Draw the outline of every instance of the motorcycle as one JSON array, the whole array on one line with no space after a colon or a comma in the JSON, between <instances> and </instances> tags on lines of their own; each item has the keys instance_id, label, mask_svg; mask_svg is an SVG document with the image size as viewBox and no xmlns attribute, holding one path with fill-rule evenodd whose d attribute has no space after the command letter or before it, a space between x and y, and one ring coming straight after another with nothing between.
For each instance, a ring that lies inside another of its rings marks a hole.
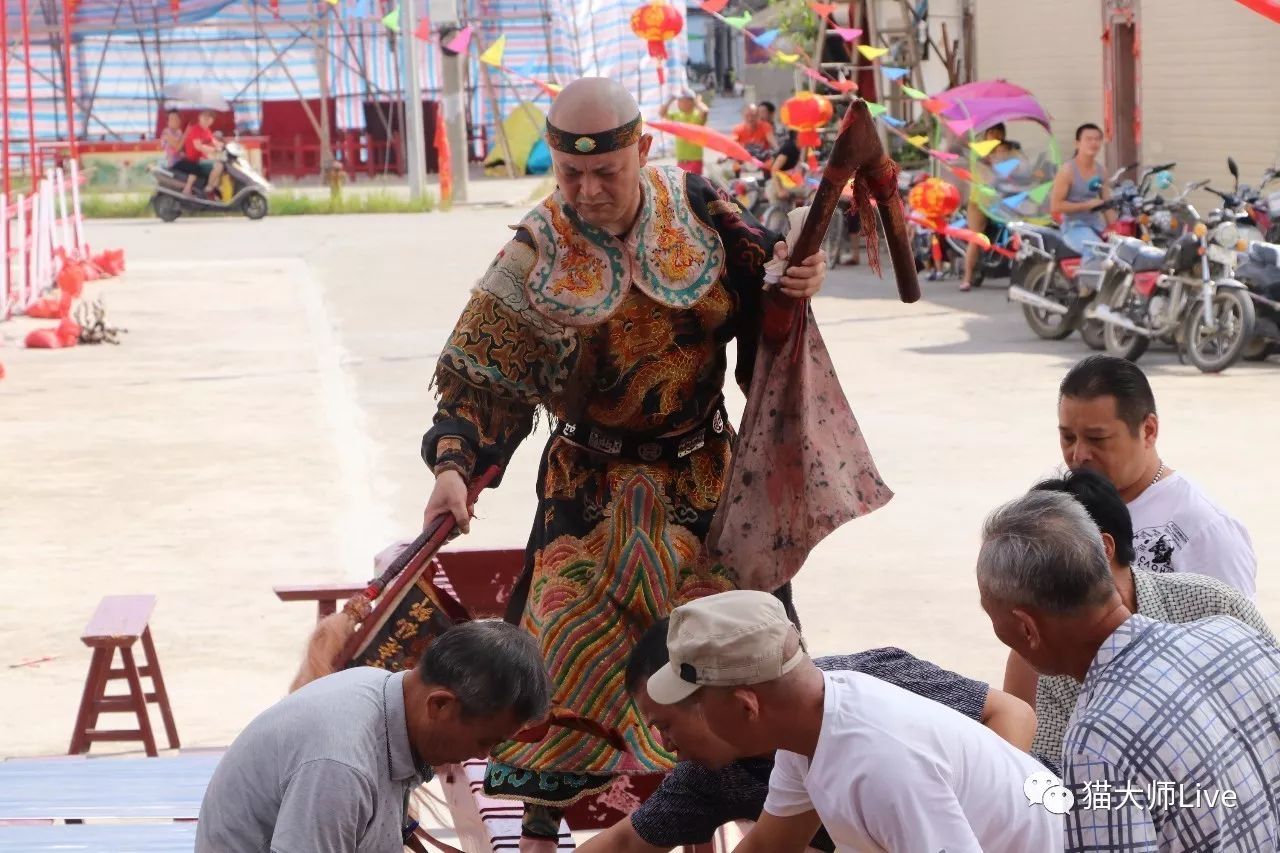
<instances>
[{"instance_id":1,"label":"motorcycle","mask_svg":"<svg viewBox=\"0 0 1280 853\"><path fill-rule=\"evenodd\" d=\"M1185 352L1187 359L1203 373L1220 372L1237 362L1252 337L1255 320L1254 304L1245 285L1231 276L1242 244L1233 212L1216 209L1205 222L1193 207L1183 200L1178 205L1184 221L1194 224L1162 252L1135 238L1120 238L1114 243L1091 317L1102 321L1106 352L1135 362L1147 349L1152 339L1170 340ZM1207 181L1189 185L1182 199L1192 190L1206 186Z\"/></svg>"},{"instance_id":2,"label":"motorcycle","mask_svg":"<svg viewBox=\"0 0 1280 853\"><path fill-rule=\"evenodd\" d=\"M1234 181L1233 190L1229 193L1218 190L1206 185L1204 189L1222 199L1222 216L1234 219L1242 239L1248 243L1263 240L1268 228L1260 225L1251 211L1254 206L1251 202L1260 201L1260 192L1248 186L1241 187L1239 180L1239 168L1233 157L1227 157L1228 167ZM1264 185L1270 178L1264 176ZM1270 224L1268 207L1268 226Z\"/></svg>"},{"instance_id":3,"label":"motorcycle","mask_svg":"<svg viewBox=\"0 0 1280 853\"><path fill-rule=\"evenodd\" d=\"M1254 336L1246 346L1242 358L1248 361L1262 361L1280 350L1280 245L1256 242L1249 245L1241 264L1235 269L1235 278L1245 284L1255 305L1256 317Z\"/></svg>"},{"instance_id":4,"label":"motorcycle","mask_svg":"<svg viewBox=\"0 0 1280 853\"><path fill-rule=\"evenodd\" d=\"M161 221L172 222L185 213L197 214L201 213L238 211L251 220L259 220L268 214L267 194L271 191L271 184L252 167L242 144L233 140L223 147L221 154L225 167L216 198L209 198L195 189L191 194L183 193L187 176L173 171L169 166L162 164L153 165L150 170L156 185L149 204Z\"/></svg>"},{"instance_id":5,"label":"motorcycle","mask_svg":"<svg viewBox=\"0 0 1280 853\"><path fill-rule=\"evenodd\" d=\"M1246 186L1239 187L1237 192L1253 223L1269 244L1280 243L1280 188L1264 197L1263 192L1268 184L1280 176L1274 167L1265 171L1259 185L1256 189ZM1228 161L1229 169L1236 165L1230 157Z\"/></svg>"},{"instance_id":6,"label":"motorcycle","mask_svg":"<svg viewBox=\"0 0 1280 853\"><path fill-rule=\"evenodd\" d=\"M1007 299L1021 303L1025 320L1034 333L1047 340L1063 340L1079 329L1087 345L1094 349L1104 349L1102 325L1085 317L1086 310L1097 295L1103 276L1105 263L1111 251L1110 244L1102 241L1086 241L1084 253L1078 253L1064 242L1058 228L1013 221L1009 226L1013 233L1015 253ZM1120 215L1107 231L1118 236L1137 233L1141 223L1146 193L1150 191L1155 176L1164 174L1176 164L1168 163L1144 169L1136 182L1118 183L1121 175L1135 167L1136 163L1118 170L1108 181L1117 191L1098 210L1116 209Z\"/></svg>"}]
</instances>

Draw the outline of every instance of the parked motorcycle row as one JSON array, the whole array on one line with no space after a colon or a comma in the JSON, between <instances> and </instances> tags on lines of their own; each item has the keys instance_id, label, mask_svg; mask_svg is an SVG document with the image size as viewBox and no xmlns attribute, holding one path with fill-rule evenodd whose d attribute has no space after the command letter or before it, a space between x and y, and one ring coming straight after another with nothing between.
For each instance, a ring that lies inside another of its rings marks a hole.
<instances>
[{"instance_id":1,"label":"parked motorcycle row","mask_svg":"<svg viewBox=\"0 0 1280 853\"><path fill-rule=\"evenodd\" d=\"M1066 245L1057 228L1012 221L1006 226L1013 257L1008 298L1019 303L1029 328L1043 339L1062 340L1078 332L1089 347L1135 361L1157 340L1173 346L1201 371L1222 372L1240 359L1263 360L1280 350L1280 188L1264 192L1279 176L1274 168L1266 171L1257 187L1240 184L1237 163L1227 158L1234 185L1230 192L1214 189L1207 180L1190 183L1170 198L1162 193L1172 187L1171 162L1144 169L1132 180L1120 180L1138 166L1125 167L1111 177L1112 197L1103 207L1116 211L1117 219L1096 242L1087 243L1082 254ZM1203 215L1187 198L1201 188L1219 197L1221 205ZM963 253L963 246L948 246L948 251Z\"/></svg>"},{"instance_id":2,"label":"parked motorcycle row","mask_svg":"<svg viewBox=\"0 0 1280 853\"><path fill-rule=\"evenodd\" d=\"M1221 372L1242 359L1260 361L1280 352L1280 173L1274 168L1266 170L1257 186L1241 185L1238 165L1228 157L1228 167L1234 182L1230 192L1213 188L1206 179L1190 183L1171 196L1173 162L1151 166L1124 180L1139 167L1134 163L1111 176L1112 197L1103 206L1118 215L1098 241L1086 243L1083 254L1066 245L1057 227L1019 222L989 224L987 232L992 248L983 253L972 280L1010 276L1009 299L1019 303L1029 328L1042 339L1063 340L1078 332L1088 346L1136 362L1155 340L1172 346L1203 373ZM739 201L766 226L783 232L789 210L806 203L813 189L807 183L792 190L789 198L769 202L765 193L769 172L736 163L723 164L722 180ZM917 264L921 268L962 261L967 244L917 227ZM836 258L848 237L846 217L835 216L826 241L829 256ZM1201 188L1218 197L1220 205L1203 215L1187 198ZM904 173L899 180L904 201L916 177ZM955 229L965 228L963 211L948 223Z\"/></svg>"}]
</instances>

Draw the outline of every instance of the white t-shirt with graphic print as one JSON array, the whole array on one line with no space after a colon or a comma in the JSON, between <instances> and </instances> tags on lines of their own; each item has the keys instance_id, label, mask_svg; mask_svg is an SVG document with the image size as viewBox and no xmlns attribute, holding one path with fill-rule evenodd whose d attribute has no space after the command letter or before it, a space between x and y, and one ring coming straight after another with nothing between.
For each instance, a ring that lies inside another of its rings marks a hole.
<instances>
[{"instance_id":1,"label":"white t-shirt with graphic print","mask_svg":"<svg viewBox=\"0 0 1280 853\"><path fill-rule=\"evenodd\" d=\"M1197 485L1175 471L1147 489L1128 505L1133 524L1135 557L1132 568L1160 572L1189 572L1217 578L1253 599L1256 591L1256 557L1249 533L1243 524L1206 495Z\"/></svg>"}]
</instances>

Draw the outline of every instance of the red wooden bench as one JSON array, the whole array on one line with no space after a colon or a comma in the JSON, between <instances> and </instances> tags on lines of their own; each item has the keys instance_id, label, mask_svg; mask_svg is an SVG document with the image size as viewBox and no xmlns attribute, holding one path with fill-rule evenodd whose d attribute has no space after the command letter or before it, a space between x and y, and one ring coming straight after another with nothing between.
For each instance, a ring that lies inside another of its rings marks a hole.
<instances>
[{"instance_id":1,"label":"red wooden bench","mask_svg":"<svg viewBox=\"0 0 1280 853\"><path fill-rule=\"evenodd\" d=\"M153 595L104 596L80 638L93 652L68 754L75 755L87 752L94 741L128 742L141 740L148 756L159 755L146 704L153 703L159 705L170 749L178 749L180 743L148 623L156 602ZM139 728L128 730L99 730L97 724L100 714L114 712L134 713ZM114 680L126 680L128 693L122 695L106 696L107 684ZM141 639L144 665L138 666L132 648ZM143 692L142 677L151 678L154 692ZM122 659L122 668L112 668L117 649Z\"/></svg>"},{"instance_id":2,"label":"red wooden bench","mask_svg":"<svg viewBox=\"0 0 1280 853\"><path fill-rule=\"evenodd\" d=\"M317 605L317 621L336 612L337 601L348 599L365 588L366 584L349 584L295 585L275 586L273 589L278 599L285 602L296 601L315 601Z\"/></svg>"}]
</instances>

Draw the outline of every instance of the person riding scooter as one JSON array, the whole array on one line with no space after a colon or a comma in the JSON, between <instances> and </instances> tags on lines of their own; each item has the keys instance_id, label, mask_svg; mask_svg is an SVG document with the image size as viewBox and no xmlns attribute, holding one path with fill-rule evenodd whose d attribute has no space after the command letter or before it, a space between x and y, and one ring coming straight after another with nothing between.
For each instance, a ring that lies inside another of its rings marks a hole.
<instances>
[{"instance_id":1,"label":"person riding scooter","mask_svg":"<svg viewBox=\"0 0 1280 853\"><path fill-rule=\"evenodd\" d=\"M197 177L205 177L205 192L211 196L216 194L218 184L223 172L223 164L217 157L223 146L221 142L215 138L211 130L215 115L212 110L202 110L197 123L188 128L183 143L183 156L173 166L174 171L188 176L183 191L187 195L191 195Z\"/></svg>"}]
</instances>

